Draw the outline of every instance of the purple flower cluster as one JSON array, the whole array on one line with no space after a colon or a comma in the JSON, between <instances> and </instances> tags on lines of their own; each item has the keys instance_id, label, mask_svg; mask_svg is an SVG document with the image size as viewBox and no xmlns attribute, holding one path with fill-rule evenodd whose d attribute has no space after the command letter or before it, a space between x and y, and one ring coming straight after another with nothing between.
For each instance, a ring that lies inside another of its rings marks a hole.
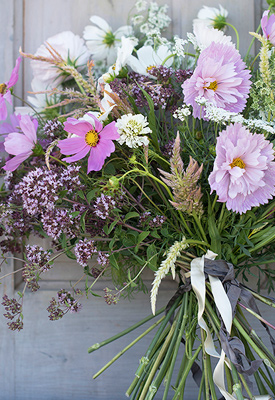
<instances>
[{"instance_id":1,"label":"purple flower cluster","mask_svg":"<svg viewBox=\"0 0 275 400\"><path fill-rule=\"evenodd\" d=\"M142 92L141 88L149 94L156 108L169 109L169 106L175 108L178 101L180 100L181 96L175 89L171 83L172 78L178 83L182 83L190 77L190 72L182 70L175 71L171 68L160 66L153 66L149 71L151 75L158 79L157 81L153 78L134 72L130 72L126 78L120 79L117 78L109 84L113 92L117 93L121 99L127 99L127 94L134 96L136 105L141 108L148 105L147 101Z\"/></svg>"},{"instance_id":2,"label":"purple flower cluster","mask_svg":"<svg viewBox=\"0 0 275 400\"><path fill-rule=\"evenodd\" d=\"M59 238L62 233L71 238L76 236L78 232L78 226L75 226L74 219L67 209L63 209L56 208L50 211L42 213L41 219L43 226L44 231L46 232L48 236L55 240Z\"/></svg>"},{"instance_id":3,"label":"purple flower cluster","mask_svg":"<svg viewBox=\"0 0 275 400\"><path fill-rule=\"evenodd\" d=\"M117 303L119 299L118 295L116 293L112 293L112 290L106 287L106 288L103 289L104 293L104 297L105 301L108 305L117 304Z\"/></svg>"},{"instance_id":4,"label":"purple flower cluster","mask_svg":"<svg viewBox=\"0 0 275 400\"><path fill-rule=\"evenodd\" d=\"M2 299L4 300L1 304L5 307L6 313L3 315L9 320L15 320L7 323L8 327L12 330L16 330L20 331L23 327L22 314L21 315L22 309L22 304L19 303L15 298L11 299L6 295L4 295Z\"/></svg>"},{"instance_id":5,"label":"purple flower cluster","mask_svg":"<svg viewBox=\"0 0 275 400\"><path fill-rule=\"evenodd\" d=\"M157 215L154 217L151 216L151 212L149 211L147 211L140 215L139 221L139 225L144 226L144 225L148 225L151 228L161 228L163 224L166 220L167 219L166 217L161 215Z\"/></svg>"},{"instance_id":6,"label":"purple flower cluster","mask_svg":"<svg viewBox=\"0 0 275 400\"><path fill-rule=\"evenodd\" d=\"M111 195L106 195L102 193L101 196L96 199L93 205L95 215L102 219L106 219L110 216L110 211L116 207L116 202L113 197L109 196Z\"/></svg>"},{"instance_id":7,"label":"purple flower cluster","mask_svg":"<svg viewBox=\"0 0 275 400\"><path fill-rule=\"evenodd\" d=\"M45 124L43 128L45 135L47 135L49 138L54 139L59 138L61 133L63 132L63 124L56 118L52 120L48 120Z\"/></svg>"},{"instance_id":8,"label":"purple flower cluster","mask_svg":"<svg viewBox=\"0 0 275 400\"><path fill-rule=\"evenodd\" d=\"M49 319L53 321L53 320L57 320L61 318L68 312L75 313L80 311L82 307L82 306L74 297L69 291L62 289L57 293L57 300L53 297L47 310L49 313ZM75 294L78 295L82 295L82 292L76 289Z\"/></svg>"},{"instance_id":9,"label":"purple flower cluster","mask_svg":"<svg viewBox=\"0 0 275 400\"><path fill-rule=\"evenodd\" d=\"M98 255L97 260L98 264L102 266L103 267L107 267L109 264L109 254L106 254L100 251L98 251Z\"/></svg>"},{"instance_id":10,"label":"purple flower cluster","mask_svg":"<svg viewBox=\"0 0 275 400\"><path fill-rule=\"evenodd\" d=\"M31 246L27 244L26 249L26 256L27 262L24 266L22 273L23 278L26 283L28 288L29 288L33 291L37 291L40 287L38 283L40 277L40 273L48 271L52 267L49 263L51 253L49 250L45 252L43 248L36 245Z\"/></svg>"},{"instance_id":11,"label":"purple flower cluster","mask_svg":"<svg viewBox=\"0 0 275 400\"><path fill-rule=\"evenodd\" d=\"M87 262L95 252L97 252L95 245L93 240L89 240L85 237L84 240L79 240L79 241L75 246L74 250L77 258L77 263L79 263L82 267L86 267L87 266Z\"/></svg>"}]
</instances>

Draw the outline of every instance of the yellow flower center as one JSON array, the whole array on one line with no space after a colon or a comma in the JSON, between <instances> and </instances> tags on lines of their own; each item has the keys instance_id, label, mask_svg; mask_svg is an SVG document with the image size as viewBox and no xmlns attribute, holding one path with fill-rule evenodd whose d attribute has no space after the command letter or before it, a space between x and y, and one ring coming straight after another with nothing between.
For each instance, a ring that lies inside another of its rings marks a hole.
<instances>
[{"instance_id":1,"label":"yellow flower center","mask_svg":"<svg viewBox=\"0 0 275 400\"><path fill-rule=\"evenodd\" d=\"M213 81L215 82L212 82L208 85L210 86L204 86L204 89L210 89L214 91L216 91L218 87L218 85L217 81Z\"/></svg>"},{"instance_id":2,"label":"yellow flower center","mask_svg":"<svg viewBox=\"0 0 275 400\"><path fill-rule=\"evenodd\" d=\"M151 72L149 71L156 67L155 65L151 65L147 67L146 70L147 72Z\"/></svg>"},{"instance_id":3,"label":"yellow flower center","mask_svg":"<svg viewBox=\"0 0 275 400\"><path fill-rule=\"evenodd\" d=\"M94 130L90 130L86 133L85 137L85 141L89 146L94 147L96 146L99 140L99 138L98 133Z\"/></svg>"},{"instance_id":4,"label":"yellow flower center","mask_svg":"<svg viewBox=\"0 0 275 400\"><path fill-rule=\"evenodd\" d=\"M232 163L230 163L231 168L233 168L237 166L238 167L242 169L245 169L245 163L239 158L235 158L237 159L234 159Z\"/></svg>"},{"instance_id":5,"label":"yellow flower center","mask_svg":"<svg viewBox=\"0 0 275 400\"><path fill-rule=\"evenodd\" d=\"M7 85L5 83L1 83L3 84L0 84L0 94L3 94L3 96L6 92Z\"/></svg>"}]
</instances>

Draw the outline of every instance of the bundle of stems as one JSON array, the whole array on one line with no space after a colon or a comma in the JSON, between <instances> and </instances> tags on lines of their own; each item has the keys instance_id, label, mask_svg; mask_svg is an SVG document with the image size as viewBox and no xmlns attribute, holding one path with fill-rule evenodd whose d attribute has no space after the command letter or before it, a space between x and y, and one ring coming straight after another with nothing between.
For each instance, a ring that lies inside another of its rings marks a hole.
<instances>
[{"instance_id":1,"label":"bundle of stems","mask_svg":"<svg viewBox=\"0 0 275 400\"><path fill-rule=\"evenodd\" d=\"M158 328L145 354L141 359L133 380L125 395L133 400L152 400L160 389L163 394L162 400L170 399L175 400L184 399L187 380L192 375L198 385L198 399L211 400L217 400L222 397L213 380L213 370L210 357L206 352L204 344L205 338L205 331L198 327L198 305L195 293L191 290L177 297L168 310L164 308L156 312L155 316L151 315L117 335L109 339L91 346L88 351L92 352L134 330L163 312L164 315L121 351L97 373L92 378L96 378L110 366L129 349L153 329ZM249 324L243 312L244 308L270 328L275 328L252 310L242 304L238 303L233 321L231 334L238 337L243 343L245 348L245 356L251 361L258 359L263 361L261 365L253 375L260 397L266 399L271 399L272 394L275 394L275 385L273 376L275 369L275 358L260 338ZM256 398L249 379L246 374L238 372L231 360L227 359L225 366L225 373L227 385L226 391L238 400L252 399ZM205 302L204 318L211 332L213 340L217 345L217 351L221 350L219 331L222 326L211 293L208 287ZM257 299L273 307L275 306L273 302L256 293Z\"/></svg>"}]
</instances>

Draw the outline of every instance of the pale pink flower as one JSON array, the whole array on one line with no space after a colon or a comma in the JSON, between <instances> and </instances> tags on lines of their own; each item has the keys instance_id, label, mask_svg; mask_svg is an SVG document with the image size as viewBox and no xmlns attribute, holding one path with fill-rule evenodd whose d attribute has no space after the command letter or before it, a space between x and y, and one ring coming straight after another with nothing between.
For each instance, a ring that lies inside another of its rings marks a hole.
<instances>
[{"instance_id":1,"label":"pale pink flower","mask_svg":"<svg viewBox=\"0 0 275 400\"><path fill-rule=\"evenodd\" d=\"M216 157L213 170L209 177L210 186L212 191L215 190L218 196L218 201L225 202L227 208L241 214L260 204L266 204L275 194L275 170L274 153L272 143L265 139L263 134L252 133L239 123L236 123L229 126L219 134L217 140L216 153Z\"/></svg>"},{"instance_id":2,"label":"pale pink flower","mask_svg":"<svg viewBox=\"0 0 275 400\"><path fill-rule=\"evenodd\" d=\"M6 101L12 105L12 101L10 88L14 86L18 80L18 73L21 61L21 57L17 57L16 64L11 74L11 76L8 82L0 84L0 120L5 120L7 117L7 107L5 101Z\"/></svg>"},{"instance_id":3,"label":"pale pink flower","mask_svg":"<svg viewBox=\"0 0 275 400\"><path fill-rule=\"evenodd\" d=\"M7 161L3 169L7 171L14 171L24 161L31 155L35 146L37 142L37 121L31 119L30 115L22 115L19 124L22 133L18 132L14 132L10 133L5 139L4 145L5 147L5 151L10 154L16 156Z\"/></svg>"},{"instance_id":4,"label":"pale pink flower","mask_svg":"<svg viewBox=\"0 0 275 400\"><path fill-rule=\"evenodd\" d=\"M83 119L79 120L74 118L68 118L64 125L64 130L74 135L72 137L59 141L58 145L60 148L60 152L65 155L74 155L63 159L67 162L75 162L85 157L89 152L88 163L88 173L91 171L100 171L106 158L115 150L115 146L112 140L119 139L119 135L114 121L104 127L98 119L90 113L87 114L91 117L90 121L84 120Z\"/></svg>"},{"instance_id":5,"label":"pale pink flower","mask_svg":"<svg viewBox=\"0 0 275 400\"><path fill-rule=\"evenodd\" d=\"M269 17L269 11L265 11L263 14L261 21L261 25L264 37L267 39L275 46L275 15L273 14L272 13Z\"/></svg>"}]
</instances>

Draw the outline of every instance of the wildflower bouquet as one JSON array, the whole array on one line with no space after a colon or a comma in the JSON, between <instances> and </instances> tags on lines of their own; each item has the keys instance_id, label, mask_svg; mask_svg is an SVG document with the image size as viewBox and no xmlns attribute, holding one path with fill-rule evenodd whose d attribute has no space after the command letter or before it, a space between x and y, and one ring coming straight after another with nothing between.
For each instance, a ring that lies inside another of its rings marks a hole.
<instances>
[{"instance_id":1,"label":"wildflower bouquet","mask_svg":"<svg viewBox=\"0 0 275 400\"><path fill-rule=\"evenodd\" d=\"M203 7L194 23L194 28L185 41L175 35L170 41L161 34L168 25L167 7L139 0L131 24L113 32L108 23L98 16L92 16L81 38L68 31L49 38L33 55L21 51L9 81L0 85L0 119L7 119L6 101L10 102L19 73L21 57L30 58L34 77L32 84L33 96L28 96L27 107L17 109L1 127L2 146L7 155L2 161L4 180L1 192L1 246L5 262L7 252L24 253L22 272L26 287L16 300L5 295L2 302L10 330L22 330L22 301L26 288L36 291L44 273L53 268L58 255L64 254L83 267L83 277L68 290L61 289L48 307L50 320L60 319L69 311L80 311L79 297L93 294L93 288L102 276L111 276L115 289L106 288L103 295L108 304L116 303L120 296L147 289L142 280L143 272L148 269L154 273L151 291L152 315L119 335L123 335L159 315L165 314L98 373L96 377L137 341L157 327L155 335L146 353L141 359L135 377L126 394L132 399L149 400L162 390L164 399L183 399L186 382L190 372L198 385L198 398L217 399L219 391L225 399L269 398L274 391L275 357L246 320L249 312L266 327L274 354L275 342L270 331L275 327L261 316L255 299L274 308L274 298L259 293L242 284L253 274L265 279L269 291L274 289L275 236L274 213L275 202L274 119L275 18L271 8L264 13L258 31L250 34L261 43L260 53L254 58L248 52L243 60L238 50L238 34L236 45L225 32L227 24L227 10ZM157 310L157 295L162 280L168 275L178 282L178 289L165 309ZM50 238L49 250L28 243L29 236ZM111 338L90 347L91 353L116 338ZM210 356L218 361L212 368Z\"/></svg>"}]
</instances>

